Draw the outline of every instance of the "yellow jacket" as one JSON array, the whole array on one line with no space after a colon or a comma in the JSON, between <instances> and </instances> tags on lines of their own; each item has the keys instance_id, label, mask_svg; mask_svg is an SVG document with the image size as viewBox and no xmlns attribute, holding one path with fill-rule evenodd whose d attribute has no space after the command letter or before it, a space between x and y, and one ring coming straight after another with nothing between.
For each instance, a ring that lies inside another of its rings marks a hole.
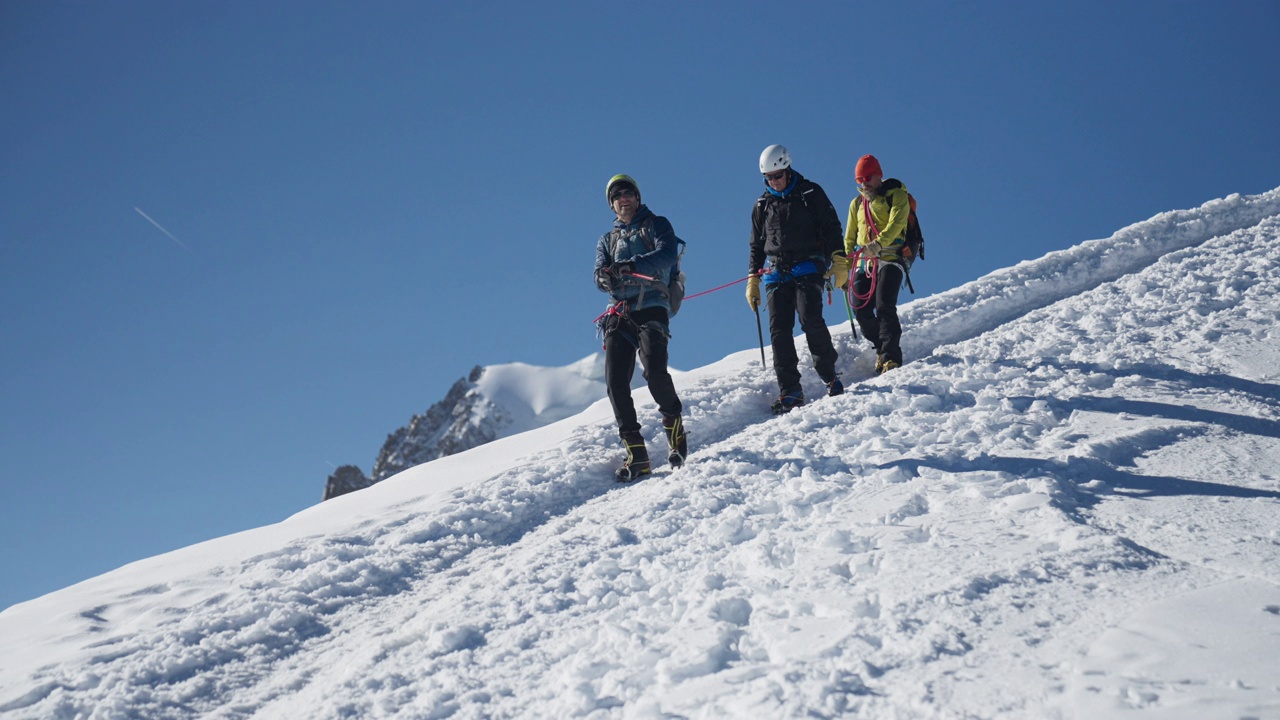
<instances>
[{"instance_id":1,"label":"yellow jacket","mask_svg":"<svg viewBox=\"0 0 1280 720\"><path fill-rule=\"evenodd\" d=\"M899 181L891 179L883 181L879 192L870 203L871 214L875 224L879 229L879 235L875 239L882 246L881 259L888 261L899 260L904 242L910 209L907 188ZM854 198L850 205L844 241L846 253L851 257L862 246L869 244L872 240L862 204L863 197L859 195Z\"/></svg>"}]
</instances>

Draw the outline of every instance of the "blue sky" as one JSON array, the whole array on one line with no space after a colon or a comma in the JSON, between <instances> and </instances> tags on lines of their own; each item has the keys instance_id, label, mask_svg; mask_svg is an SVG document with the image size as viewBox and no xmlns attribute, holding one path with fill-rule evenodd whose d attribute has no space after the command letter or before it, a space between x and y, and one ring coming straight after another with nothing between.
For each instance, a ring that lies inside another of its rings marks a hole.
<instances>
[{"instance_id":1,"label":"blue sky","mask_svg":"<svg viewBox=\"0 0 1280 720\"><path fill-rule=\"evenodd\" d=\"M798 170L825 187L842 214L854 192L853 163L869 151L918 198L929 255L912 276L921 295L944 291L999 268L1096 238L1163 211L1280 186L1280 67L1274 51L1280 8L1273 2L974 3L602 3L62 2L9 0L0 9L0 461L7 472L0 501L0 608L144 557L281 519L318 501L326 477L338 463L370 466L385 435L428 407L474 365L513 361L561 366L599 349L590 322L604 307L590 279L595 239L610 226L603 183L618 171L637 177L645 202L690 244L684 263L692 293L739 278L746 270L750 207L763 188L755 162L765 145L786 144ZM672 365L690 369L756 344L755 323L738 287L690 301L673 325Z\"/></svg>"}]
</instances>

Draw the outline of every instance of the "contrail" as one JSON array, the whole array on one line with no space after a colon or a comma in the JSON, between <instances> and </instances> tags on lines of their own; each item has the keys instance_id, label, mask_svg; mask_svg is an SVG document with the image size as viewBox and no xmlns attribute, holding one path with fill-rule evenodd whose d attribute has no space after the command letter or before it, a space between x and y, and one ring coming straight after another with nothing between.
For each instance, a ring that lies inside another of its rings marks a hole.
<instances>
[{"instance_id":1,"label":"contrail","mask_svg":"<svg viewBox=\"0 0 1280 720\"><path fill-rule=\"evenodd\" d=\"M135 211L136 211L153 225L176 243L188 251L194 253L191 249L143 211L139 208L135 206Z\"/></svg>"}]
</instances>

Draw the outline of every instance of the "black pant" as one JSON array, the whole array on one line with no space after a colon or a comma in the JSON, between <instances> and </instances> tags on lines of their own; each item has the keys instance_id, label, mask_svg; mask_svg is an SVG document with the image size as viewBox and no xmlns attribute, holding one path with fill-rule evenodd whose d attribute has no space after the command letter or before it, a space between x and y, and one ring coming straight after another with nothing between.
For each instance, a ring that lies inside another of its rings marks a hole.
<instances>
[{"instance_id":1,"label":"black pant","mask_svg":"<svg viewBox=\"0 0 1280 720\"><path fill-rule=\"evenodd\" d=\"M902 352L900 347L901 329L897 309L897 301L904 275L901 269L895 265L880 263L878 267L875 296L864 305L855 309L855 315L862 333L875 347L879 359L902 364ZM858 295L865 296L870 292L871 278L861 270L855 275L854 292Z\"/></svg>"},{"instance_id":2,"label":"black pant","mask_svg":"<svg viewBox=\"0 0 1280 720\"><path fill-rule=\"evenodd\" d=\"M682 405L676 393L673 381L668 369L668 346L667 313L664 308L650 308L634 312L627 316L612 316L606 326L604 342L606 385L620 434L639 431L641 426L638 422L630 387L638 354L649 389L663 416L681 415Z\"/></svg>"},{"instance_id":3,"label":"black pant","mask_svg":"<svg viewBox=\"0 0 1280 720\"><path fill-rule=\"evenodd\" d=\"M798 361L793 334L795 318L799 317L801 328L805 334L817 373L824 383L830 383L835 377L836 352L822 314L822 296L824 281L822 274L815 273L798 277L792 277L783 282L766 286L771 341L774 357L774 365L781 394L802 394Z\"/></svg>"}]
</instances>

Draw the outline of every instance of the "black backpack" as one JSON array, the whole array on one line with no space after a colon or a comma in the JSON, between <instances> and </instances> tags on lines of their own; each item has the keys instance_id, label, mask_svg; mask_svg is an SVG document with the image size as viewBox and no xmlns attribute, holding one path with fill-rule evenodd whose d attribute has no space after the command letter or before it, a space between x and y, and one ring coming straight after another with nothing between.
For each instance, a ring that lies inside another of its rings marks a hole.
<instances>
[{"instance_id":1,"label":"black backpack","mask_svg":"<svg viewBox=\"0 0 1280 720\"><path fill-rule=\"evenodd\" d=\"M917 216L917 204L915 198L908 191L909 212L902 253L903 264L906 271L906 280L910 290L914 295L914 289L911 284L909 273L909 269L917 258L923 260L925 256L924 240ZM902 181L890 178L883 181L879 190L881 195L887 194L889 191L903 187ZM860 193L855 200L855 208L860 210L861 197Z\"/></svg>"},{"instance_id":2,"label":"black backpack","mask_svg":"<svg viewBox=\"0 0 1280 720\"><path fill-rule=\"evenodd\" d=\"M675 316L680 308L685 295L686 276L681 269L680 263L687 245L684 240L676 237L679 248L677 260L671 271L669 282L665 285L658 281L640 281L644 284L666 294L671 310L670 315ZM657 216L651 214L642 224L640 234L645 243L647 250L651 253L656 247L653 230L653 222ZM616 257L617 244L622 238L622 230L616 229L611 231L610 244L610 251Z\"/></svg>"}]
</instances>

